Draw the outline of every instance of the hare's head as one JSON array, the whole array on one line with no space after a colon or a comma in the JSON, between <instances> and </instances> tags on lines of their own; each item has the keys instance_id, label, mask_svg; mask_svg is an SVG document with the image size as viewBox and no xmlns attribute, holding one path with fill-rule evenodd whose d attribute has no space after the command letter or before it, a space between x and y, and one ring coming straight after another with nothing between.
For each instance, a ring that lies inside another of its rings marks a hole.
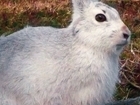
<instances>
[{"instance_id":1,"label":"hare's head","mask_svg":"<svg viewBox=\"0 0 140 105\"><path fill-rule=\"evenodd\" d=\"M81 42L88 46L95 48L100 49L104 51L112 51L117 54L119 54L124 46L129 42L131 33L127 27L122 21L117 11L113 8L97 0L73 0L73 20L70 26L72 26L74 29L75 36L79 38Z\"/></svg>"}]
</instances>

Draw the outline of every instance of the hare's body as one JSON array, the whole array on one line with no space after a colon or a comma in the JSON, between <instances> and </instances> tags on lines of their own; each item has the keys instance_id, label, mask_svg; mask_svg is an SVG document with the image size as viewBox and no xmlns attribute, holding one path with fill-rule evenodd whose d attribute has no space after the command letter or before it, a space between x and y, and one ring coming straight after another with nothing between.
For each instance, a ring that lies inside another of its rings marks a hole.
<instances>
[{"instance_id":1,"label":"hare's body","mask_svg":"<svg viewBox=\"0 0 140 105\"><path fill-rule=\"evenodd\" d=\"M0 105L102 105L110 100L113 94L115 87L115 85L118 80L118 74L119 70L118 65L118 61L119 55L123 47L130 39L126 40L122 34L124 32L129 34L129 30L125 27L123 23L118 16L118 14L114 16L115 22L111 21L111 27L110 24L103 23L108 29L101 27L99 23L95 22L95 24L89 17L85 19L82 17L78 16L76 10L73 16L73 21L68 28L58 29L53 28L49 27L27 27L20 31L14 33L6 37L1 37L0 40ZM103 6L107 8L107 6L101 3L97 7ZM89 11L85 9L84 14L85 17ZM111 15L108 8L107 14ZM78 1L74 2L75 4L82 1ZM95 2L91 5L99 4ZM121 28L115 27L117 26L123 27ZM120 28L122 32L118 30ZM91 2L90 0L86 2ZM117 33L112 33L115 31ZM113 28L112 30L109 28Z\"/></svg>"},{"instance_id":2,"label":"hare's body","mask_svg":"<svg viewBox=\"0 0 140 105\"><path fill-rule=\"evenodd\" d=\"M118 58L112 55L94 50L89 47L78 41L76 37L72 36L71 30L65 29L57 29L41 27L36 28L28 27L23 30L16 33L12 35L2 39L2 43L0 47L0 68L1 66L0 74L0 78L1 76L0 82L2 86L0 89L1 96L0 101L13 100L20 103L14 105L21 105L24 103L26 103L22 105L83 105L87 105L87 103L98 103L98 101L106 101L107 97L111 98L117 80L118 68ZM57 104L48 104L48 100L53 102ZM9 101L9 105L12 105L11 101ZM17 34L20 34L20 37L17 37ZM62 34L64 32L67 34ZM10 62L10 64L7 63Z\"/></svg>"}]
</instances>

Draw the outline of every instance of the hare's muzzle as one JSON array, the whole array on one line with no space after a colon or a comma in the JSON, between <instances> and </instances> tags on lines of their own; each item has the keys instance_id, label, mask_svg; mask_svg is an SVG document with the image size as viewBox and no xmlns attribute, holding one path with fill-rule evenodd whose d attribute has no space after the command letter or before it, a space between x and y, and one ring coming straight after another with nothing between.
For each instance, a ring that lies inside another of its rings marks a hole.
<instances>
[{"instance_id":1,"label":"hare's muzzle","mask_svg":"<svg viewBox=\"0 0 140 105\"><path fill-rule=\"evenodd\" d=\"M124 40L125 38L128 42L130 39L131 33L127 26L124 25L121 30L122 30L123 34L122 33Z\"/></svg>"},{"instance_id":2,"label":"hare's muzzle","mask_svg":"<svg viewBox=\"0 0 140 105\"><path fill-rule=\"evenodd\" d=\"M117 45L117 46L122 47L126 45L130 42L131 33L127 26L125 25L123 25L121 29L121 39L119 40L121 40Z\"/></svg>"}]
</instances>

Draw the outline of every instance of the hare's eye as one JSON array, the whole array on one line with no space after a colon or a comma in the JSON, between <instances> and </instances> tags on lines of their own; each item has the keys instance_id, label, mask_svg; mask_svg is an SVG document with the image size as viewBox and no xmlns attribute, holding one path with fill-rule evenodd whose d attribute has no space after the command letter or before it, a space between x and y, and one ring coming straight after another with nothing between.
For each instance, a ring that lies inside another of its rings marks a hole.
<instances>
[{"instance_id":1,"label":"hare's eye","mask_svg":"<svg viewBox=\"0 0 140 105\"><path fill-rule=\"evenodd\" d=\"M97 14L95 17L96 21L101 22L103 22L107 20L105 15L103 14Z\"/></svg>"}]
</instances>

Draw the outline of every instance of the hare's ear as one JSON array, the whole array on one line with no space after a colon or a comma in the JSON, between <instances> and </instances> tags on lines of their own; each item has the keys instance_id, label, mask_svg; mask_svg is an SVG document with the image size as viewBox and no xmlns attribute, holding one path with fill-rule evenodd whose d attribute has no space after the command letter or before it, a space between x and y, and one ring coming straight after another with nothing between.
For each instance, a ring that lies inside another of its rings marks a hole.
<instances>
[{"instance_id":1,"label":"hare's ear","mask_svg":"<svg viewBox=\"0 0 140 105\"><path fill-rule=\"evenodd\" d=\"M101 0L72 0L73 8L73 21L72 22L76 21L79 17L80 18L83 13L84 9L88 7L89 6L91 2L96 2Z\"/></svg>"},{"instance_id":2,"label":"hare's ear","mask_svg":"<svg viewBox=\"0 0 140 105\"><path fill-rule=\"evenodd\" d=\"M80 11L84 9L86 7L88 7L91 2L96 2L101 0L72 0L73 6L74 11L75 10L79 10Z\"/></svg>"}]
</instances>

